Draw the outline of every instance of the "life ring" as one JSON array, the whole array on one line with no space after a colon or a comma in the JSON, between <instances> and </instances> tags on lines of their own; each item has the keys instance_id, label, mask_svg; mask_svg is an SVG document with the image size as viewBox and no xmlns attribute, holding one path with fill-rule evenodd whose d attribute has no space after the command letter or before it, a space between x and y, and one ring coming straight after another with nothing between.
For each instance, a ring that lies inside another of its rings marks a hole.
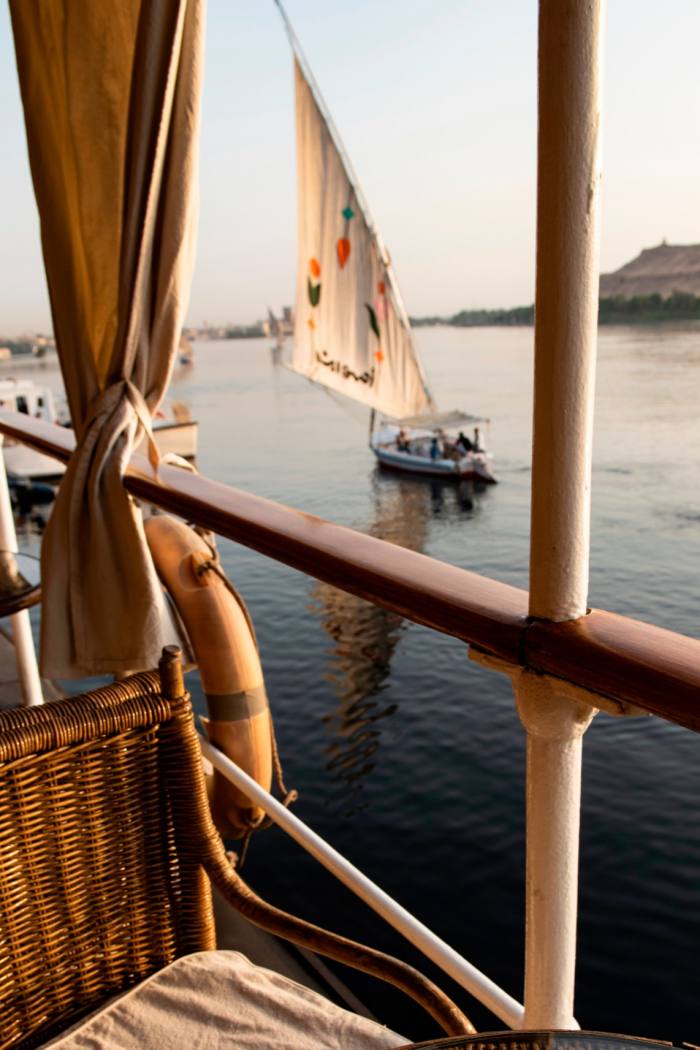
<instances>
[{"instance_id":1,"label":"life ring","mask_svg":"<svg viewBox=\"0 0 700 1050\"><path fill-rule=\"evenodd\" d=\"M167 515L155 515L144 522L147 539L158 575L177 608L190 640L206 696L209 714L205 726L208 738L269 792L272 780L272 723L257 646L251 620L242 599L218 568L211 549L196 532L183 523ZM224 837L239 837L262 821L265 813L215 770L209 789L212 814L217 827Z\"/></svg>"}]
</instances>

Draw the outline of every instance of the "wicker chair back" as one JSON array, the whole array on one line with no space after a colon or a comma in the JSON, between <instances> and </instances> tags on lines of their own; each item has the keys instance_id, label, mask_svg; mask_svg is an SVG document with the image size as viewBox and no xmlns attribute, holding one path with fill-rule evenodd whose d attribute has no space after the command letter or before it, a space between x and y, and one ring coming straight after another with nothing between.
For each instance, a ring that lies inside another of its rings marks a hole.
<instances>
[{"instance_id":1,"label":"wicker chair back","mask_svg":"<svg viewBox=\"0 0 700 1050\"><path fill-rule=\"evenodd\" d=\"M170 784L203 784L198 749L182 745L184 736L193 736L188 699L169 701L162 696L158 673L148 672L94 692L42 706L0 713L0 1048L35 1044L113 995L133 985L181 955L216 947L209 884L199 863L181 844L187 831L176 829L178 803L173 801Z\"/></svg>"},{"instance_id":2,"label":"wicker chair back","mask_svg":"<svg viewBox=\"0 0 700 1050\"><path fill-rule=\"evenodd\" d=\"M177 647L165 647L157 672L144 672L115 685L39 707L0 713L0 1050L35 1047L118 993L136 984L180 956L217 947L211 899L212 883L230 905L254 924L275 935L390 982L421 1003L449 1035L475 1031L460 1009L436 986L412 967L379 951L313 925L258 898L233 867L211 818L198 741Z\"/></svg>"}]
</instances>

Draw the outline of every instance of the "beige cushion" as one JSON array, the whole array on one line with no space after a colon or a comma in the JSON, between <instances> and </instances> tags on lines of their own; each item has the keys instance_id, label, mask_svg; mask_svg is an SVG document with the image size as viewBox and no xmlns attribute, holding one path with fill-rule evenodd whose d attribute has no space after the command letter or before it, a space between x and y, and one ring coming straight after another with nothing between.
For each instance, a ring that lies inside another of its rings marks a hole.
<instances>
[{"instance_id":1,"label":"beige cushion","mask_svg":"<svg viewBox=\"0 0 700 1050\"><path fill-rule=\"evenodd\" d=\"M408 1041L374 1022L340 1008L318 994L277 973L255 965L237 951L213 951L184 956L86 1019L83 1023L46 1045L63 1050L206 1050L225 1047L240 1050L375 1050L385 1050L403 1045Z\"/></svg>"}]
</instances>

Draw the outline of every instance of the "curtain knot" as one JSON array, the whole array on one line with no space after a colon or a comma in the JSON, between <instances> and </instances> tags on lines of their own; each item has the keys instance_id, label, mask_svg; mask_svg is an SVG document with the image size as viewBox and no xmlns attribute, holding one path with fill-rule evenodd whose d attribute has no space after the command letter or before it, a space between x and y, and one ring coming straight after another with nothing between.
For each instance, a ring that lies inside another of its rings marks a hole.
<instances>
[{"instance_id":1,"label":"curtain knot","mask_svg":"<svg viewBox=\"0 0 700 1050\"><path fill-rule=\"evenodd\" d=\"M148 446L148 458L155 472L160 464L160 454L152 432L152 416L146 401L139 389L129 379L120 379L109 385L94 398L87 413L86 432L96 425L101 427L119 408L125 409L137 422L137 430L134 442L136 444L140 431L145 434Z\"/></svg>"}]
</instances>

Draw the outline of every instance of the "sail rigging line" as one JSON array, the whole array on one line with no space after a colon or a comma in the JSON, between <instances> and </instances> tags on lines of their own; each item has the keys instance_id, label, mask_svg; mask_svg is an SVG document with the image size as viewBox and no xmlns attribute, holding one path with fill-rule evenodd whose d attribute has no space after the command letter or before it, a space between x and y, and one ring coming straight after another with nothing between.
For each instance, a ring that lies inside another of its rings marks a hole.
<instances>
[{"instance_id":1,"label":"sail rigging line","mask_svg":"<svg viewBox=\"0 0 700 1050\"><path fill-rule=\"evenodd\" d=\"M308 382L315 386L320 388L327 397L345 413L347 417L355 423L360 423L359 413L364 409L356 407L353 411L353 406L360 404L346 394L332 389L307 376L304 376ZM374 408L369 411L373 412Z\"/></svg>"},{"instance_id":2,"label":"sail rigging line","mask_svg":"<svg viewBox=\"0 0 700 1050\"><path fill-rule=\"evenodd\" d=\"M434 412L437 406L429 387L424 367L415 347L413 332L393 268L390 255L384 243L354 168L330 113L289 18L280 0L273 0L280 14L290 46L339 159L340 163L377 251L391 295L396 316L407 337L413 364L422 385L425 399Z\"/></svg>"},{"instance_id":3,"label":"sail rigging line","mask_svg":"<svg viewBox=\"0 0 700 1050\"><path fill-rule=\"evenodd\" d=\"M282 358L279 365L296 376L300 376L315 388L319 389L351 419L356 423L358 422L358 416L354 414L348 401L355 403L353 399L348 395L328 387L302 372L298 371L292 364ZM373 408L370 412L374 412Z\"/></svg>"},{"instance_id":4,"label":"sail rigging line","mask_svg":"<svg viewBox=\"0 0 700 1050\"><path fill-rule=\"evenodd\" d=\"M390 255L384 244L357 175L317 83L305 56L290 20L280 0L273 0L280 13L290 45L309 87L314 100L322 116L345 171L346 176L354 192L367 224L380 249L380 256L388 271L391 267ZM400 294L397 294L398 304L400 308L401 319L408 328L410 324Z\"/></svg>"}]
</instances>

